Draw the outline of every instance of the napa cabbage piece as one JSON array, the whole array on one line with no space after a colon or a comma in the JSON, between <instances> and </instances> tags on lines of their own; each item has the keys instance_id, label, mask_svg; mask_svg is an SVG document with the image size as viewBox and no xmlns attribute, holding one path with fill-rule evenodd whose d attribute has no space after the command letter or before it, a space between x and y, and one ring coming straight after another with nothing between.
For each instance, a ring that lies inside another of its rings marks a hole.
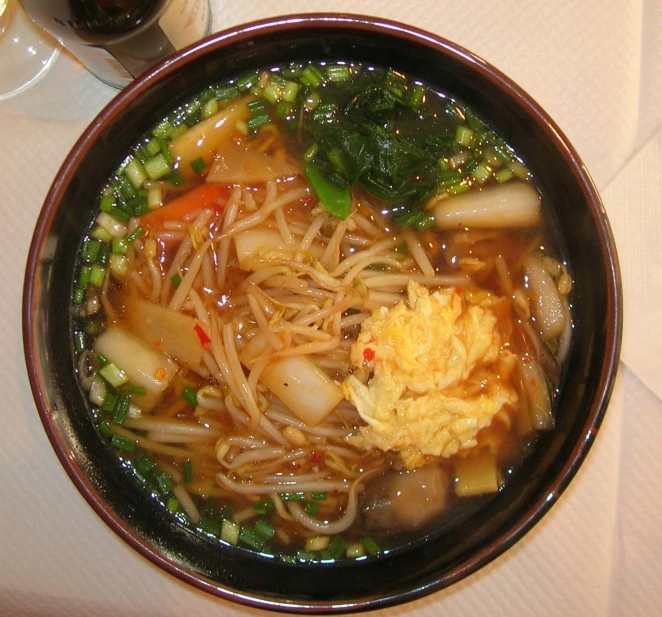
<instances>
[{"instance_id":1,"label":"napa cabbage piece","mask_svg":"<svg viewBox=\"0 0 662 617\"><path fill-rule=\"evenodd\" d=\"M527 257L524 263L524 267L527 279L527 287L537 325L544 338L549 341L558 338L563 331L566 323L566 314L563 303L554 279L545 266L542 259L539 255L533 254Z\"/></svg>"},{"instance_id":2,"label":"napa cabbage piece","mask_svg":"<svg viewBox=\"0 0 662 617\"><path fill-rule=\"evenodd\" d=\"M138 298L133 297L126 300L125 320L132 330L140 339L151 347L162 351L183 365L194 369L200 366L204 352L199 330L202 326L197 319L180 311L175 310Z\"/></svg>"},{"instance_id":3,"label":"napa cabbage piece","mask_svg":"<svg viewBox=\"0 0 662 617\"><path fill-rule=\"evenodd\" d=\"M441 229L481 228L510 229L531 227L539 224L541 217L541 198L532 185L522 182L510 182L478 190L474 189L457 195L449 196L445 191L431 197L424 207L433 211L436 226Z\"/></svg>"},{"instance_id":4,"label":"napa cabbage piece","mask_svg":"<svg viewBox=\"0 0 662 617\"><path fill-rule=\"evenodd\" d=\"M343 399L343 393L333 380L318 366L304 355L274 359L262 372L260 380L275 396L303 422L309 426L317 426ZM252 368L254 360L269 350L268 344L261 335L256 335L244 349L240 355L241 362L248 368Z\"/></svg>"},{"instance_id":5,"label":"napa cabbage piece","mask_svg":"<svg viewBox=\"0 0 662 617\"><path fill-rule=\"evenodd\" d=\"M192 127L186 132L172 141L169 145L169 150L179 172L187 179L197 175L191 163L199 159L203 160L206 166L211 164L216 153L223 144L229 143L238 121L246 121L250 116L250 111L247 105L251 98L241 98L216 114Z\"/></svg>"},{"instance_id":6,"label":"napa cabbage piece","mask_svg":"<svg viewBox=\"0 0 662 617\"><path fill-rule=\"evenodd\" d=\"M132 402L142 409L149 410L158 402L172 381L177 369L176 363L165 354L155 349L130 332L116 326L110 326L99 335L94 343L94 350L97 354L101 354L107 359L125 372L131 384L145 389L146 393L142 395L132 394Z\"/></svg>"}]
</instances>

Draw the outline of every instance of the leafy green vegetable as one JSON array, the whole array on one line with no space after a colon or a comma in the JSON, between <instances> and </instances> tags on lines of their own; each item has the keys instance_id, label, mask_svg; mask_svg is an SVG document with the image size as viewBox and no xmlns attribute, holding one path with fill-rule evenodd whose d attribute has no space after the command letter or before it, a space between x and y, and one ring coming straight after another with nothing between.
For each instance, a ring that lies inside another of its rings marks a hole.
<instances>
[{"instance_id":1,"label":"leafy green vegetable","mask_svg":"<svg viewBox=\"0 0 662 617\"><path fill-rule=\"evenodd\" d=\"M351 206L351 194L348 186L336 184L331 180L326 177L310 163L306 163L304 169L307 177L313 188L329 213L341 219L346 219L350 212Z\"/></svg>"}]
</instances>

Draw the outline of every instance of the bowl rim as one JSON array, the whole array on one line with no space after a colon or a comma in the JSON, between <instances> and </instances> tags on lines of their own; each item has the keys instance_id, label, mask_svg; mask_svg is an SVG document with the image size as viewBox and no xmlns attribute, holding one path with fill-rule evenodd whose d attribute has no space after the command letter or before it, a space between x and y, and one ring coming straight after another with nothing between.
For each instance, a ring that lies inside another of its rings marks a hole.
<instances>
[{"instance_id":1,"label":"bowl rim","mask_svg":"<svg viewBox=\"0 0 662 617\"><path fill-rule=\"evenodd\" d=\"M557 501L577 472L594 441L605 414L616 376L620 352L623 322L622 282L614 238L597 189L578 153L559 127L534 99L500 70L469 50L443 37L416 27L388 19L358 14L325 12L321 13L300 13L271 17L237 25L212 34L157 64L117 94L98 114L73 145L57 173L38 216L27 259L23 289L22 322L24 353L30 385L41 421L56 455L73 483L91 507L122 540L157 566L181 580L218 597L252 607L294 613L334 613L376 609L411 601L449 586L494 560L524 536ZM302 25L309 29L337 28L352 31L368 30L430 47L477 71L504 90L526 110L552 141L568 165L574 169L599 234L607 268L607 347L594 402L581 430L583 437L577 441L563 467L550 484L548 494L531 504L513 525L441 577L433 576L405 591L393 592L385 589L382 594L353 601L300 602L259 596L226 587L184 568L155 550L107 506L73 456L55 421L43 386L46 380L36 355L38 290L35 286L35 275L51 223L68 184L105 125L158 81L216 48L275 31L293 30Z\"/></svg>"}]
</instances>

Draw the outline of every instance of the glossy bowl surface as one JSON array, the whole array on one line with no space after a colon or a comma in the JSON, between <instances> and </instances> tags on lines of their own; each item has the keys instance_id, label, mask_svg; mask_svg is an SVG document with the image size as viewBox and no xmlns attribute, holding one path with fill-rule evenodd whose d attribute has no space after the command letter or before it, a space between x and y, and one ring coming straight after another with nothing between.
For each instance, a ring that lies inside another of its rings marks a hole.
<instances>
[{"instance_id":1,"label":"glossy bowl surface","mask_svg":"<svg viewBox=\"0 0 662 617\"><path fill-rule=\"evenodd\" d=\"M227 599L254 606L294 612L343 612L376 608L408 601L448 586L485 565L520 539L556 501L583 461L605 413L617 367L622 329L622 307L620 277L613 239L598 193L577 153L547 114L523 91L494 67L449 41L404 25L379 19L345 15L306 15L278 18L241 26L212 36L164 62L120 93L97 117L74 146L53 183L38 220L26 270L23 313L25 354L32 390L43 424L61 463L90 505L120 537L164 570L197 587ZM558 405L556 430L544 435L524 467L498 496L458 528L412 544L382 558L339 565L287 565L243 550L214 545L162 515L161 508L132 485L99 439L74 375L69 306L76 253L83 231L91 221L97 192L139 136L176 106L208 85L257 67L289 61L314 59L359 61L390 66L421 79L468 104L500 130L536 175L563 235L575 278L573 350Z\"/></svg>"}]
</instances>

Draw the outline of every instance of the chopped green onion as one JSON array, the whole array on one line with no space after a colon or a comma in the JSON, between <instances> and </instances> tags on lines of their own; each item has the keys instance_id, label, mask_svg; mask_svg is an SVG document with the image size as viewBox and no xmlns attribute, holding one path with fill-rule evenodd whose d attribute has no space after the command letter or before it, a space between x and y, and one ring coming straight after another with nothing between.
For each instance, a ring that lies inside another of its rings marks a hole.
<instances>
[{"instance_id":1,"label":"chopped green onion","mask_svg":"<svg viewBox=\"0 0 662 617\"><path fill-rule=\"evenodd\" d=\"M267 114L251 118L247 121L247 125L250 131L255 131L261 127L271 123L271 119Z\"/></svg>"},{"instance_id":2,"label":"chopped green onion","mask_svg":"<svg viewBox=\"0 0 662 617\"><path fill-rule=\"evenodd\" d=\"M512 179L514 175L511 169L506 167L506 168L500 170L495 174L495 178L498 183L503 183L508 181Z\"/></svg>"},{"instance_id":3,"label":"chopped green onion","mask_svg":"<svg viewBox=\"0 0 662 617\"><path fill-rule=\"evenodd\" d=\"M168 176L168 180L173 186L178 187L185 183L185 179L179 171L175 170Z\"/></svg>"},{"instance_id":4,"label":"chopped green onion","mask_svg":"<svg viewBox=\"0 0 662 617\"><path fill-rule=\"evenodd\" d=\"M172 513L176 513L178 511L179 507L179 502L176 498L172 497L167 500L166 505L167 509L171 511Z\"/></svg>"},{"instance_id":5,"label":"chopped green onion","mask_svg":"<svg viewBox=\"0 0 662 617\"><path fill-rule=\"evenodd\" d=\"M330 66L326 68L326 73L329 80L335 82L340 82L347 81L350 76L350 72L348 66Z\"/></svg>"},{"instance_id":6,"label":"chopped green onion","mask_svg":"<svg viewBox=\"0 0 662 617\"><path fill-rule=\"evenodd\" d=\"M197 393L195 389L189 386L187 386L182 393L182 396L189 405L194 408L197 406Z\"/></svg>"},{"instance_id":7,"label":"chopped green onion","mask_svg":"<svg viewBox=\"0 0 662 617\"><path fill-rule=\"evenodd\" d=\"M312 65L308 65L302 72L299 78L300 82L304 85L308 86L312 88L316 88L320 86L323 82L323 76L317 67Z\"/></svg>"},{"instance_id":8,"label":"chopped green onion","mask_svg":"<svg viewBox=\"0 0 662 617\"><path fill-rule=\"evenodd\" d=\"M176 274L172 276L170 280L172 285L175 289L177 289L181 283L182 280L180 274Z\"/></svg>"},{"instance_id":9,"label":"chopped green onion","mask_svg":"<svg viewBox=\"0 0 662 617\"><path fill-rule=\"evenodd\" d=\"M348 546L346 540L341 536L334 536L330 541L328 547L322 551L321 555L323 559L330 559L335 560L340 558L346 551Z\"/></svg>"},{"instance_id":10,"label":"chopped green onion","mask_svg":"<svg viewBox=\"0 0 662 617\"><path fill-rule=\"evenodd\" d=\"M215 97L205 102L202 108L202 118L206 119L212 116L217 113L219 108L218 101Z\"/></svg>"},{"instance_id":11,"label":"chopped green onion","mask_svg":"<svg viewBox=\"0 0 662 617\"><path fill-rule=\"evenodd\" d=\"M256 73L254 73L245 76L237 80L236 84L236 88L240 91L244 91L248 90L257 83L258 77Z\"/></svg>"},{"instance_id":12,"label":"chopped green onion","mask_svg":"<svg viewBox=\"0 0 662 617\"><path fill-rule=\"evenodd\" d=\"M307 502L304 507L304 509L305 513L311 516L315 516L318 514L319 510L319 503L314 501L312 502Z\"/></svg>"},{"instance_id":13,"label":"chopped green onion","mask_svg":"<svg viewBox=\"0 0 662 617\"><path fill-rule=\"evenodd\" d=\"M108 391L101 406L102 410L109 413L114 413L118 403L119 397L115 393Z\"/></svg>"},{"instance_id":14,"label":"chopped green onion","mask_svg":"<svg viewBox=\"0 0 662 617\"><path fill-rule=\"evenodd\" d=\"M102 287L106 274L106 270L101 266L96 264L91 267L90 274L89 283L99 288Z\"/></svg>"},{"instance_id":15,"label":"chopped green onion","mask_svg":"<svg viewBox=\"0 0 662 617\"><path fill-rule=\"evenodd\" d=\"M254 549L259 550L263 547L265 543L265 539L260 536L254 532L250 528L243 526L239 534L239 540L250 547Z\"/></svg>"},{"instance_id":16,"label":"chopped green onion","mask_svg":"<svg viewBox=\"0 0 662 617\"><path fill-rule=\"evenodd\" d=\"M83 266L80 270L78 279L77 284L78 289L85 289L89 283L91 272L91 266Z\"/></svg>"},{"instance_id":17,"label":"chopped green onion","mask_svg":"<svg viewBox=\"0 0 662 617\"><path fill-rule=\"evenodd\" d=\"M128 273L129 260L127 256L118 254L114 254L110 256L110 260L109 268L112 274L116 277L120 279L125 278Z\"/></svg>"},{"instance_id":18,"label":"chopped green onion","mask_svg":"<svg viewBox=\"0 0 662 617\"><path fill-rule=\"evenodd\" d=\"M127 208L129 208L134 216L141 216L149 212L149 208L147 202L147 195L146 191L144 195L140 195L135 198L130 199L127 203Z\"/></svg>"},{"instance_id":19,"label":"chopped green onion","mask_svg":"<svg viewBox=\"0 0 662 617\"><path fill-rule=\"evenodd\" d=\"M360 541L349 545L346 550L346 554L348 558L360 558L366 556L366 550Z\"/></svg>"},{"instance_id":20,"label":"chopped green onion","mask_svg":"<svg viewBox=\"0 0 662 617\"><path fill-rule=\"evenodd\" d=\"M82 330L78 330L74 332L74 346L77 352L82 352L85 348L85 334ZM76 291L81 291L80 289Z\"/></svg>"},{"instance_id":21,"label":"chopped green onion","mask_svg":"<svg viewBox=\"0 0 662 617\"><path fill-rule=\"evenodd\" d=\"M103 436L107 437L108 438L112 438L114 434L112 430L107 422L101 422L99 425L99 430Z\"/></svg>"},{"instance_id":22,"label":"chopped green onion","mask_svg":"<svg viewBox=\"0 0 662 617\"><path fill-rule=\"evenodd\" d=\"M166 176L171 173L171 166L167 161L161 152L145 163L144 167L147 174L151 180L157 180Z\"/></svg>"},{"instance_id":23,"label":"chopped green onion","mask_svg":"<svg viewBox=\"0 0 662 617\"><path fill-rule=\"evenodd\" d=\"M421 84L417 84L412 88L409 100L409 106L413 109L418 109L424 101L425 93L425 89Z\"/></svg>"},{"instance_id":24,"label":"chopped green onion","mask_svg":"<svg viewBox=\"0 0 662 617\"><path fill-rule=\"evenodd\" d=\"M217 89L215 95L217 100L224 101L232 99L238 97L240 93L238 88L234 87L226 87Z\"/></svg>"},{"instance_id":25,"label":"chopped green onion","mask_svg":"<svg viewBox=\"0 0 662 617\"><path fill-rule=\"evenodd\" d=\"M125 372L119 368L112 362L109 362L99 369L98 373L111 385L116 388L127 383L129 379Z\"/></svg>"},{"instance_id":26,"label":"chopped green onion","mask_svg":"<svg viewBox=\"0 0 662 617\"><path fill-rule=\"evenodd\" d=\"M274 505L273 501L269 500L260 501L254 502L253 507L256 513L264 515L269 511L274 509Z\"/></svg>"},{"instance_id":27,"label":"chopped green onion","mask_svg":"<svg viewBox=\"0 0 662 617\"><path fill-rule=\"evenodd\" d=\"M225 519L222 524L221 529L220 539L225 542L231 545L236 546L239 540L240 530L241 529L240 524L235 521L229 519Z\"/></svg>"},{"instance_id":28,"label":"chopped green onion","mask_svg":"<svg viewBox=\"0 0 662 617\"><path fill-rule=\"evenodd\" d=\"M168 494L172 489L172 484L169 475L165 472L161 472L156 475L156 480L157 486L162 495Z\"/></svg>"},{"instance_id":29,"label":"chopped green onion","mask_svg":"<svg viewBox=\"0 0 662 617\"><path fill-rule=\"evenodd\" d=\"M140 226L133 231L128 237L127 235L126 241L129 245L133 242L145 232L144 227Z\"/></svg>"},{"instance_id":30,"label":"chopped green onion","mask_svg":"<svg viewBox=\"0 0 662 617\"><path fill-rule=\"evenodd\" d=\"M481 163L471 172L471 176L474 180L480 184L484 184L491 176L492 174L491 170L487 164Z\"/></svg>"},{"instance_id":31,"label":"chopped green onion","mask_svg":"<svg viewBox=\"0 0 662 617\"><path fill-rule=\"evenodd\" d=\"M300 88L299 84L291 81L287 81L284 88L283 87L282 99L287 102L293 103L295 101Z\"/></svg>"},{"instance_id":32,"label":"chopped green onion","mask_svg":"<svg viewBox=\"0 0 662 617\"><path fill-rule=\"evenodd\" d=\"M144 387L131 384L127 384L120 387L119 389L123 392L130 394L141 395L146 395L146 388Z\"/></svg>"},{"instance_id":33,"label":"chopped green onion","mask_svg":"<svg viewBox=\"0 0 662 617\"><path fill-rule=\"evenodd\" d=\"M153 186L148 190L147 203L149 209L152 210L157 208L162 205L163 197L162 191L160 186Z\"/></svg>"},{"instance_id":34,"label":"chopped green onion","mask_svg":"<svg viewBox=\"0 0 662 617\"><path fill-rule=\"evenodd\" d=\"M101 244L98 255L97 260L98 265L107 265L111 253L109 245L105 244Z\"/></svg>"},{"instance_id":35,"label":"chopped green onion","mask_svg":"<svg viewBox=\"0 0 662 617\"><path fill-rule=\"evenodd\" d=\"M170 165L172 165L173 161L172 157L169 150L168 145L167 139L163 137L157 137L157 142L159 146L159 150L156 152L154 156L160 153L162 154L166 162Z\"/></svg>"},{"instance_id":36,"label":"chopped green onion","mask_svg":"<svg viewBox=\"0 0 662 617\"><path fill-rule=\"evenodd\" d=\"M277 103L275 110L276 116L280 118L284 118L291 114L293 108L292 104L284 100Z\"/></svg>"},{"instance_id":37,"label":"chopped green onion","mask_svg":"<svg viewBox=\"0 0 662 617\"><path fill-rule=\"evenodd\" d=\"M280 495L282 501L305 501L305 492L296 492L294 493L284 493Z\"/></svg>"},{"instance_id":38,"label":"chopped green onion","mask_svg":"<svg viewBox=\"0 0 662 617\"><path fill-rule=\"evenodd\" d=\"M102 354L100 353L97 354L97 359L101 366L104 366L109 363L108 362L107 358Z\"/></svg>"},{"instance_id":39,"label":"chopped green onion","mask_svg":"<svg viewBox=\"0 0 662 617\"><path fill-rule=\"evenodd\" d=\"M464 147L469 147L473 143L475 134L473 130L466 126L461 125L457 127L455 138L455 142Z\"/></svg>"},{"instance_id":40,"label":"chopped green onion","mask_svg":"<svg viewBox=\"0 0 662 617\"><path fill-rule=\"evenodd\" d=\"M330 541L330 536L318 536L316 537L307 538L305 542L305 551L311 551L318 552L327 549Z\"/></svg>"},{"instance_id":41,"label":"chopped green onion","mask_svg":"<svg viewBox=\"0 0 662 617\"><path fill-rule=\"evenodd\" d=\"M126 200L136 197L137 193L135 188L126 176L120 175L114 183L116 189L118 194L121 199Z\"/></svg>"},{"instance_id":42,"label":"chopped green onion","mask_svg":"<svg viewBox=\"0 0 662 617\"><path fill-rule=\"evenodd\" d=\"M269 540L275 534L275 530L270 524L263 520L257 520L253 527L253 532L265 541Z\"/></svg>"},{"instance_id":43,"label":"chopped green onion","mask_svg":"<svg viewBox=\"0 0 662 617\"><path fill-rule=\"evenodd\" d=\"M187 484L193 482L193 471L192 462L189 458L182 463L182 472L183 482Z\"/></svg>"},{"instance_id":44,"label":"chopped green onion","mask_svg":"<svg viewBox=\"0 0 662 617\"><path fill-rule=\"evenodd\" d=\"M462 182L452 185L447 189L450 194L455 195L468 191L472 187L469 183L462 181Z\"/></svg>"},{"instance_id":45,"label":"chopped green onion","mask_svg":"<svg viewBox=\"0 0 662 617\"><path fill-rule=\"evenodd\" d=\"M156 466L156 462L148 456L142 456L135 464L136 469L142 474L146 475L153 470Z\"/></svg>"},{"instance_id":46,"label":"chopped green onion","mask_svg":"<svg viewBox=\"0 0 662 617\"><path fill-rule=\"evenodd\" d=\"M195 174L199 174L200 173L205 169L206 165L205 161L202 157L198 157L190 163L192 169Z\"/></svg>"},{"instance_id":47,"label":"chopped green onion","mask_svg":"<svg viewBox=\"0 0 662 617\"><path fill-rule=\"evenodd\" d=\"M316 500L319 501L327 499L327 493L325 492L313 492L309 495L312 500Z\"/></svg>"},{"instance_id":48,"label":"chopped green onion","mask_svg":"<svg viewBox=\"0 0 662 617\"><path fill-rule=\"evenodd\" d=\"M303 103L303 106L306 110L311 111L315 109L319 105L321 98L318 92L312 92L305 100Z\"/></svg>"},{"instance_id":49,"label":"chopped green onion","mask_svg":"<svg viewBox=\"0 0 662 617\"><path fill-rule=\"evenodd\" d=\"M97 262L102 244L97 240L87 240L83 245L81 252L81 257L84 262L89 263L95 263Z\"/></svg>"},{"instance_id":50,"label":"chopped green onion","mask_svg":"<svg viewBox=\"0 0 662 617\"><path fill-rule=\"evenodd\" d=\"M361 543L366 550L370 555L374 555L380 552L380 548L373 538L369 537L365 537L361 539Z\"/></svg>"},{"instance_id":51,"label":"chopped green onion","mask_svg":"<svg viewBox=\"0 0 662 617\"><path fill-rule=\"evenodd\" d=\"M120 238L113 238L111 246L112 253L117 254L124 255L128 253L128 243L126 239Z\"/></svg>"},{"instance_id":52,"label":"chopped green onion","mask_svg":"<svg viewBox=\"0 0 662 617\"><path fill-rule=\"evenodd\" d=\"M149 157L155 156L157 154L161 151L160 141L156 138L154 138L147 142L144 146L145 151Z\"/></svg>"},{"instance_id":53,"label":"chopped green onion","mask_svg":"<svg viewBox=\"0 0 662 617\"><path fill-rule=\"evenodd\" d=\"M278 103L282 98L282 88L280 87L271 80L264 89L263 94L264 98L272 104Z\"/></svg>"},{"instance_id":54,"label":"chopped green onion","mask_svg":"<svg viewBox=\"0 0 662 617\"><path fill-rule=\"evenodd\" d=\"M317 560L318 556L314 553L309 551L298 551L296 555L296 560L304 562Z\"/></svg>"},{"instance_id":55,"label":"chopped green onion","mask_svg":"<svg viewBox=\"0 0 662 617\"><path fill-rule=\"evenodd\" d=\"M140 189L147 179L146 171L143 165L138 159L134 158L127 165L124 172L129 180L136 189Z\"/></svg>"},{"instance_id":56,"label":"chopped green onion","mask_svg":"<svg viewBox=\"0 0 662 617\"><path fill-rule=\"evenodd\" d=\"M153 135L158 138L166 139L173 128L170 122L166 119L155 127L152 131Z\"/></svg>"},{"instance_id":57,"label":"chopped green onion","mask_svg":"<svg viewBox=\"0 0 662 617\"><path fill-rule=\"evenodd\" d=\"M85 298L85 290L83 289L76 289L74 293L73 302L78 305L79 304L83 303L83 302Z\"/></svg>"},{"instance_id":58,"label":"chopped green onion","mask_svg":"<svg viewBox=\"0 0 662 617\"><path fill-rule=\"evenodd\" d=\"M111 445L116 448L123 450L127 452L131 452L135 451L137 445L136 441L117 435L113 435L111 441Z\"/></svg>"},{"instance_id":59,"label":"chopped green onion","mask_svg":"<svg viewBox=\"0 0 662 617\"><path fill-rule=\"evenodd\" d=\"M120 396L117 402L113 415L112 422L115 424L123 425L127 417L130 406L131 401L131 397L127 395L128 396Z\"/></svg>"},{"instance_id":60,"label":"chopped green onion","mask_svg":"<svg viewBox=\"0 0 662 617\"><path fill-rule=\"evenodd\" d=\"M102 242L106 242L106 243L111 241L113 236L109 232L99 225L96 225L91 232L90 235L94 238Z\"/></svg>"}]
</instances>

